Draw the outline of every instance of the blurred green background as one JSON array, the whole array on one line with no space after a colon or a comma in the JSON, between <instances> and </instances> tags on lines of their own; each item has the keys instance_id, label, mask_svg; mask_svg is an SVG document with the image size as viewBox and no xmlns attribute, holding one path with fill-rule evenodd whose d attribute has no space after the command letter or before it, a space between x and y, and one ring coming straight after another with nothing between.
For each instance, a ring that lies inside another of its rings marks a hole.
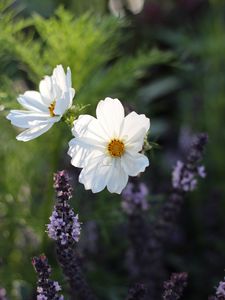
<instances>
[{"instance_id":1,"label":"blurred green background","mask_svg":"<svg viewBox=\"0 0 225 300\"><path fill-rule=\"evenodd\" d=\"M113 1L101 0L29 0L13 1L0 0L0 159L1 163L0 182L0 286L6 287L10 299L32 299L35 287L35 275L30 262L32 256L45 252L54 268L54 277L63 283L60 271L56 263L53 246L45 231L54 201L52 182L52 173L62 168L70 171L74 184L74 198L72 204L84 225L80 246L91 282L100 299L124 299L129 281L124 262L127 242L120 239L117 228L127 220L120 208L120 197L103 192L94 196L77 183L78 170L71 166L67 155L68 143L72 136L68 126L58 123L48 132L36 140L26 143L16 141L17 128L13 128L5 117L10 109L19 107L15 97L29 89L37 89L39 82L45 74L50 74L56 65L71 66L73 86L76 90L75 102L81 105L91 104L85 110L94 114L97 102L107 96L118 97L127 107L146 114L151 120L150 140L159 143L161 149L150 152L151 165L143 177L150 190L149 203L168 188L171 178L171 171L177 159L181 159L187 151L193 132L206 131L209 135L209 146L206 154L207 178L187 200L179 226L183 236L183 242L171 246L167 253L168 271L187 271L191 275L186 299L204 299L214 292L214 287L224 275L225 259L225 223L224 219L225 201L225 169L224 159L225 137L224 119L225 115L225 5L224 1L184 0L133 1L122 1L119 9Z\"/></svg>"}]
</instances>

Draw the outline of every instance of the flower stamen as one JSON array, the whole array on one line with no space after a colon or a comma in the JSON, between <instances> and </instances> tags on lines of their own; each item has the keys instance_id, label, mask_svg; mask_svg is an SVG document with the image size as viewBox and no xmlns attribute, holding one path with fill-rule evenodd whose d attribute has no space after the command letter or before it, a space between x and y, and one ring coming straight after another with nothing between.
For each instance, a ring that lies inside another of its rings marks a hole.
<instances>
[{"instance_id":1,"label":"flower stamen","mask_svg":"<svg viewBox=\"0 0 225 300\"><path fill-rule=\"evenodd\" d=\"M48 108L50 113L50 116L53 117L55 116L54 109L55 109L56 101L54 100L50 105Z\"/></svg>"},{"instance_id":2,"label":"flower stamen","mask_svg":"<svg viewBox=\"0 0 225 300\"><path fill-rule=\"evenodd\" d=\"M123 142L122 141L117 139L114 139L108 144L107 149L110 155L114 157L121 157L123 154L125 150L125 146Z\"/></svg>"}]
</instances>

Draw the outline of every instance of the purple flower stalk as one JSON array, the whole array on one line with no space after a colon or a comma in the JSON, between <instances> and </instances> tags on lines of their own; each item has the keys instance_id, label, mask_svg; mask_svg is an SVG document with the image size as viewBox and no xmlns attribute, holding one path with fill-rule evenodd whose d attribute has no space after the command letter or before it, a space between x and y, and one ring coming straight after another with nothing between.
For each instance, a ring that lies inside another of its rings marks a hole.
<instances>
[{"instance_id":1,"label":"purple flower stalk","mask_svg":"<svg viewBox=\"0 0 225 300\"><path fill-rule=\"evenodd\" d=\"M173 188L172 192L164 203L158 216L153 223L149 224L143 213L143 211L139 209L132 210L132 214L129 215L129 223L128 227L129 231L129 237L131 244L130 258L132 262L128 265L133 266L134 271L135 281L143 281L146 285L148 289L147 294L147 299L150 300L159 299L161 292L162 283L165 277L164 258L164 243L168 241L171 233L183 204L184 200L184 185L186 192L196 187L196 183L197 175L203 177L205 176L204 168L199 163L203 155L203 151L207 141L207 134L199 134L196 137L189 151L186 164L179 162L176 172L174 175L174 180L180 184ZM185 170L189 175L187 176L183 176ZM190 176L191 171L195 176ZM181 184L183 188L178 188ZM170 300L170 298L165 298L166 300ZM180 183L185 177L185 180Z\"/></svg>"},{"instance_id":2,"label":"purple flower stalk","mask_svg":"<svg viewBox=\"0 0 225 300\"><path fill-rule=\"evenodd\" d=\"M69 178L68 174L64 171L58 171L54 176L54 186L56 193L56 204L54 207L53 212L50 218L50 222L47 226L47 232L50 238L56 241L56 251L58 260L63 272L69 283L70 287L70 291L72 296L81 300L90 300L94 299L94 298L86 281L82 272L79 259L77 254L75 250L75 246L79 239L81 229L80 224L78 220L78 215L75 214L73 209L70 206L68 201L72 198L72 189L69 183Z\"/></svg>"},{"instance_id":3,"label":"purple flower stalk","mask_svg":"<svg viewBox=\"0 0 225 300\"><path fill-rule=\"evenodd\" d=\"M72 244L79 241L79 238L81 229L80 224L78 220L78 215L75 215L74 211L70 206L68 202L72 196L72 188L69 183L69 179L68 174L64 171L60 171L54 175L54 187L56 191L57 203L54 207L53 213L50 218L50 222L47 226L47 232L50 238L58 241L61 245Z\"/></svg>"},{"instance_id":4,"label":"purple flower stalk","mask_svg":"<svg viewBox=\"0 0 225 300\"><path fill-rule=\"evenodd\" d=\"M183 291L184 289L187 285L187 280L188 276L187 273L173 273L171 276L170 280L164 282L164 286L163 299L166 300L178 300L183 295Z\"/></svg>"},{"instance_id":5,"label":"purple flower stalk","mask_svg":"<svg viewBox=\"0 0 225 300\"><path fill-rule=\"evenodd\" d=\"M189 151L189 154L187 158L187 162L185 163L178 161L175 169L172 174L173 190L169 198L165 203L161 211L161 216L157 220L154 227L155 235L160 241L165 240L169 235L183 204L184 196L184 192L192 191L196 188L197 184L197 176L203 177L202 178L206 176L204 166L198 165L202 158L205 146L208 140L207 134L201 133L196 135Z\"/></svg>"},{"instance_id":6,"label":"purple flower stalk","mask_svg":"<svg viewBox=\"0 0 225 300\"><path fill-rule=\"evenodd\" d=\"M206 176L205 167L199 164L199 163L202 158L203 153L205 145L207 142L208 138L206 134L202 133L202 134L197 135L191 147L186 163L180 162L182 161L177 161L177 163L172 173L172 184L174 189L185 192L192 191L196 189L198 180L198 177L205 178Z\"/></svg>"},{"instance_id":7,"label":"purple flower stalk","mask_svg":"<svg viewBox=\"0 0 225 300\"><path fill-rule=\"evenodd\" d=\"M122 196L122 207L123 211L129 215L133 214L137 209L144 211L148 210L149 206L147 201L146 199L148 194L148 190L147 186L143 183L133 184L135 183L129 182L124 190L123 189Z\"/></svg>"},{"instance_id":8,"label":"purple flower stalk","mask_svg":"<svg viewBox=\"0 0 225 300\"><path fill-rule=\"evenodd\" d=\"M61 289L61 288L57 281L54 281L50 279L51 272L51 268L48 263L48 261L45 255L41 255L38 257L34 257L32 261L35 270L38 275L37 290L37 300L63 300L64 298L63 296L58 294L58 293Z\"/></svg>"}]
</instances>

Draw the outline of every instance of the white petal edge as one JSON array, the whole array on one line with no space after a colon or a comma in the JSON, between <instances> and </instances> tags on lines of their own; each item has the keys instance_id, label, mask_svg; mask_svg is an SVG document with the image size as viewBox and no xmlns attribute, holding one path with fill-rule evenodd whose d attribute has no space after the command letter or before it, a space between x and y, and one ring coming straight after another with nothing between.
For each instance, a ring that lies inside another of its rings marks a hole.
<instances>
[{"instance_id":1,"label":"white petal edge","mask_svg":"<svg viewBox=\"0 0 225 300\"><path fill-rule=\"evenodd\" d=\"M104 164L104 160L105 156L102 154L97 152L91 156L87 165L83 169L80 174L79 178L79 182L83 184L84 184L85 189L87 190L91 189L93 193L97 193L103 190L106 186L111 166L107 164Z\"/></svg>"},{"instance_id":2,"label":"white petal edge","mask_svg":"<svg viewBox=\"0 0 225 300\"><path fill-rule=\"evenodd\" d=\"M49 130L53 125L53 123L47 123L49 124L41 125L36 127L32 127L24 131L16 137L17 140L25 142L28 141L32 140L38 137Z\"/></svg>"},{"instance_id":3,"label":"white petal edge","mask_svg":"<svg viewBox=\"0 0 225 300\"><path fill-rule=\"evenodd\" d=\"M121 165L121 163L120 159L116 158L117 159L113 159L113 163L110 169L110 173L108 175L108 179L107 188L110 193L114 193L121 194L122 190L126 187L128 180L128 176L124 171Z\"/></svg>"},{"instance_id":4,"label":"white petal edge","mask_svg":"<svg viewBox=\"0 0 225 300\"><path fill-rule=\"evenodd\" d=\"M126 146L129 151L134 152L134 151L138 152L142 149L144 141L144 139L150 127L150 119L148 118L143 114L140 115L135 112L132 112L126 116L124 120L121 132L121 137L125 142Z\"/></svg>"},{"instance_id":5,"label":"white petal edge","mask_svg":"<svg viewBox=\"0 0 225 300\"><path fill-rule=\"evenodd\" d=\"M62 116L53 116L55 117L51 117L46 120L36 120L28 122L29 123L29 127L36 127L36 126L48 124L48 123L53 124L59 121L60 121L61 117Z\"/></svg>"},{"instance_id":6,"label":"white petal edge","mask_svg":"<svg viewBox=\"0 0 225 300\"><path fill-rule=\"evenodd\" d=\"M102 155L104 152L104 148L94 144L96 142L89 139L85 139L73 138L69 143L69 148L68 153L72 158L70 163L76 167L82 168L86 166L87 165L89 160L89 156L99 151Z\"/></svg>"},{"instance_id":7,"label":"white petal edge","mask_svg":"<svg viewBox=\"0 0 225 300\"><path fill-rule=\"evenodd\" d=\"M53 77L56 83L60 88L62 92L63 93L67 91L68 89L67 82L67 78L64 70L62 65L58 65L54 68L52 77Z\"/></svg>"},{"instance_id":8,"label":"white petal edge","mask_svg":"<svg viewBox=\"0 0 225 300\"><path fill-rule=\"evenodd\" d=\"M146 167L150 166L149 165L149 162L148 157L140 153L133 154L127 153L125 153L121 159L121 165L124 171L125 172L130 176L136 176L140 173L145 171Z\"/></svg>"},{"instance_id":9,"label":"white petal edge","mask_svg":"<svg viewBox=\"0 0 225 300\"><path fill-rule=\"evenodd\" d=\"M72 78L71 71L70 67L67 67L66 79L67 83L67 86L69 89L72 85L72 83L71 76Z\"/></svg>"},{"instance_id":10,"label":"white petal edge","mask_svg":"<svg viewBox=\"0 0 225 300\"><path fill-rule=\"evenodd\" d=\"M46 104L44 104L40 93L36 91L27 91L22 95L20 95L17 99L18 102L25 108L31 111L43 112L47 113L48 112L48 108Z\"/></svg>"},{"instance_id":11,"label":"white petal edge","mask_svg":"<svg viewBox=\"0 0 225 300\"><path fill-rule=\"evenodd\" d=\"M69 91L65 93L61 97L56 99L56 102L54 110L54 114L57 115L62 115L66 112L65 111L69 109L70 105L70 93Z\"/></svg>"},{"instance_id":12,"label":"white petal edge","mask_svg":"<svg viewBox=\"0 0 225 300\"><path fill-rule=\"evenodd\" d=\"M128 139L132 138L137 132L144 128L146 133L147 133L150 127L150 119L148 118L143 114L137 114L136 112L132 112L126 116L124 120L123 126L121 134L121 137L128 137Z\"/></svg>"},{"instance_id":13,"label":"white petal edge","mask_svg":"<svg viewBox=\"0 0 225 300\"><path fill-rule=\"evenodd\" d=\"M69 109L72 105L74 96L75 96L75 90L76 89L72 88L72 81L71 76L72 78L71 71L70 67L67 67L66 82L67 80L67 88L70 92L70 98Z\"/></svg>"},{"instance_id":14,"label":"white petal edge","mask_svg":"<svg viewBox=\"0 0 225 300\"><path fill-rule=\"evenodd\" d=\"M113 99L108 97L104 99L106 100L101 100L98 104L96 110L96 114L97 118L105 132L112 138L118 138L120 134L121 126L123 122L124 116L124 110L123 106L119 100L117 99Z\"/></svg>"},{"instance_id":15,"label":"white petal edge","mask_svg":"<svg viewBox=\"0 0 225 300\"><path fill-rule=\"evenodd\" d=\"M99 122L97 119L89 115L80 115L78 119L74 121L73 125L72 132L75 137L83 137L90 138L97 141L101 142L105 141L105 142L110 140L110 138L106 135Z\"/></svg>"},{"instance_id":16,"label":"white petal edge","mask_svg":"<svg viewBox=\"0 0 225 300\"><path fill-rule=\"evenodd\" d=\"M45 76L43 80L40 81L39 87L40 93L42 97L44 103L48 106L55 100L54 98L55 96L53 88L53 82L51 77L49 76Z\"/></svg>"},{"instance_id":17,"label":"white petal edge","mask_svg":"<svg viewBox=\"0 0 225 300\"><path fill-rule=\"evenodd\" d=\"M130 153L136 153L141 151L143 147L144 141L144 139L146 135L146 130L143 128L138 131L137 131L135 135L133 135L129 140L127 137L127 142L125 138L124 140L125 146L126 151Z\"/></svg>"},{"instance_id":18,"label":"white petal edge","mask_svg":"<svg viewBox=\"0 0 225 300\"><path fill-rule=\"evenodd\" d=\"M6 118L11 121L11 124L18 127L23 128L29 128L30 126L30 124L29 123L33 121L46 121L51 118L49 114L45 113L33 112L29 111L17 110L11 110L9 114L8 114Z\"/></svg>"}]
</instances>

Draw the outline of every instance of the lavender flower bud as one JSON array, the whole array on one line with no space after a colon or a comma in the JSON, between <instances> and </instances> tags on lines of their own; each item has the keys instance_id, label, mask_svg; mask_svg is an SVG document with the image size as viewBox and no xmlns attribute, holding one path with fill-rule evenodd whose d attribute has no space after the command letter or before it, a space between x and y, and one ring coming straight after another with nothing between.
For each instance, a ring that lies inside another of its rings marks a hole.
<instances>
[{"instance_id":1,"label":"lavender flower bud","mask_svg":"<svg viewBox=\"0 0 225 300\"><path fill-rule=\"evenodd\" d=\"M218 286L216 291L216 295L218 299L219 300L225 300L225 281L221 281L219 284L219 286Z\"/></svg>"},{"instance_id":2,"label":"lavender flower bud","mask_svg":"<svg viewBox=\"0 0 225 300\"><path fill-rule=\"evenodd\" d=\"M182 190L186 192L195 190L197 185L197 181L196 176L199 175L199 172L195 172L188 170L184 164L180 161L178 161L177 164L172 173L172 181L173 187L179 190Z\"/></svg>"},{"instance_id":3,"label":"lavender flower bud","mask_svg":"<svg viewBox=\"0 0 225 300\"><path fill-rule=\"evenodd\" d=\"M75 215L75 214L72 208L71 209L68 203L61 204L63 203L59 202L58 204L54 206L54 209L52 214L50 218L50 222L47 226L47 232L50 238L59 241L62 245L71 244L79 241L79 238L81 229L80 224L78 220L78 215Z\"/></svg>"},{"instance_id":4,"label":"lavender flower bud","mask_svg":"<svg viewBox=\"0 0 225 300\"><path fill-rule=\"evenodd\" d=\"M181 191L186 192L195 190L197 186L197 182L198 177L205 178L206 176L205 167L201 165L199 165L199 162L202 158L205 145L206 144L208 139L207 135L202 133L202 134L197 135L194 140L189 153L186 164L180 161L177 161L177 163L172 173L172 182L173 188L178 190Z\"/></svg>"},{"instance_id":5,"label":"lavender flower bud","mask_svg":"<svg viewBox=\"0 0 225 300\"><path fill-rule=\"evenodd\" d=\"M127 297L126 300L140 300L144 299L144 298L146 294L146 287L142 284L137 284L132 288L130 289Z\"/></svg>"},{"instance_id":6,"label":"lavender flower bud","mask_svg":"<svg viewBox=\"0 0 225 300\"><path fill-rule=\"evenodd\" d=\"M53 186L55 189L58 201L67 201L72 198L72 188L70 184L69 183L69 177L67 172L63 170L62 171L58 171L58 172L54 174L54 184Z\"/></svg>"},{"instance_id":7,"label":"lavender flower bud","mask_svg":"<svg viewBox=\"0 0 225 300\"><path fill-rule=\"evenodd\" d=\"M137 209L144 211L148 210L149 206L147 201L146 198L148 194L148 190L147 186L143 183L133 184L135 183L130 182L123 191L122 194L122 204L121 204L124 211L126 213L129 215L133 214Z\"/></svg>"},{"instance_id":8,"label":"lavender flower bud","mask_svg":"<svg viewBox=\"0 0 225 300\"><path fill-rule=\"evenodd\" d=\"M171 276L170 280L164 282L164 288L163 299L166 300L178 300L182 296L184 288L187 286L187 273L173 273Z\"/></svg>"},{"instance_id":9,"label":"lavender flower bud","mask_svg":"<svg viewBox=\"0 0 225 300\"><path fill-rule=\"evenodd\" d=\"M184 163L178 160L176 165L172 173L172 181L173 187L177 189L180 188L180 183L183 170L184 166Z\"/></svg>"},{"instance_id":10,"label":"lavender flower bud","mask_svg":"<svg viewBox=\"0 0 225 300\"><path fill-rule=\"evenodd\" d=\"M206 177L206 173L205 168L204 166L200 166L197 168L198 174L201 178L205 178Z\"/></svg>"},{"instance_id":11,"label":"lavender flower bud","mask_svg":"<svg viewBox=\"0 0 225 300\"><path fill-rule=\"evenodd\" d=\"M62 300L65 298L61 295L58 295L58 293L61 289L61 288L57 281L54 281L50 279L49 278L51 274L51 268L48 263L47 259L45 255L41 255L38 257L34 257L32 261L35 270L38 275L37 290L37 300Z\"/></svg>"},{"instance_id":12,"label":"lavender flower bud","mask_svg":"<svg viewBox=\"0 0 225 300\"><path fill-rule=\"evenodd\" d=\"M57 197L57 203L54 207L53 213L50 218L50 222L47 226L47 232L50 238L60 242L62 246L63 245L72 244L79 241L80 231L81 231L80 224L78 220L78 215L75 215L74 211L69 205L68 201L72 196L72 188L69 183L69 179L68 174L64 171L60 171L54 175L54 187L56 191Z\"/></svg>"},{"instance_id":13,"label":"lavender flower bud","mask_svg":"<svg viewBox=\"0 0 225 300\"><path fill-rule=\"evenodd\" d=\"M205 133L201 133L197 135L196 135L193 141L188 158L188 162L191 164L195 164L199 162L202 158L205 147L208 141L208 135Z\"/></svg>"}]
</instances>

